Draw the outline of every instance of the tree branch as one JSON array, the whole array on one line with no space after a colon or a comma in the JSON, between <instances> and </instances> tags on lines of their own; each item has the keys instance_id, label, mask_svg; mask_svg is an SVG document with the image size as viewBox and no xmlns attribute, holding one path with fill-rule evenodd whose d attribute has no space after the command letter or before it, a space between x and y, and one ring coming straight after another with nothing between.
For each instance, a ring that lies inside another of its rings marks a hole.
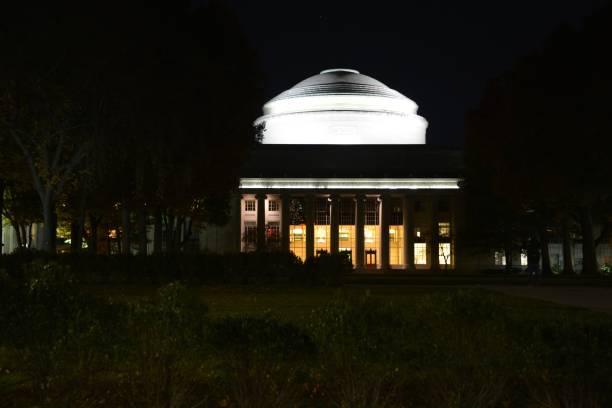
<instances>
[{"instance_id":1,"label":"tree branch","mask_svg":"<svg viewBox=\"0 0 612 408\"><path fill-rule=\"evenodd\" d=\"M34 182L35 188L41 199L44 201L46 193L45 189L43 189L41 180L36 170L31 153L27 150L22 141L15 131L10 131L11 136L20 148L25 158L27 163Z\"/></svg>"}]
</instances>

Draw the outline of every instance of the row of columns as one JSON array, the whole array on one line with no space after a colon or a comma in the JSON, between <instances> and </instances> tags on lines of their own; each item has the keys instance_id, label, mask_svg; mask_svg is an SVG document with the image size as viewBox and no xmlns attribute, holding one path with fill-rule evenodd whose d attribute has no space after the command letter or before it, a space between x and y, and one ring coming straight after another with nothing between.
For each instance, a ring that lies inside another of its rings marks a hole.
<instances>
[{"instance_id":1,"label":"row of columns","mask_svg":"<svg viewBox=\"0 0 612 408\"><path fill-rule=\"evenodd\" d=\"M408 270L415 269L413 246L415 242L414 235L414 203L409 195L403 198L403 241L404 261ZM382 269L390 269L389 229L392 211L391 198L388 193L384 193L380 195L381 204L380 223L380 263ZM356 197L355 216L356 241L354 258L356 268L363 268L365 247L364 233L365 195L359 193ZM314 195L308 195L305 200L306 246L307 257L314 256L314 225L315 217L314 213L315 199ZM331 235L330 240L330 253L335 254L339 253L339 197L333 193L330 197L331 201L330 226ZM289 252L290 244L289 230L290 220L289 202L291 197L287 194L281 194L281 249ZM438 252L438 224L437 203L434 195L432 205L430 253L431 257L431 269L439 269ZM266 240L265 231L265 207L266 193L257 193L256 197L257 203L257 245L260 250L264 248Z\"/></svg>"}]
</instances>

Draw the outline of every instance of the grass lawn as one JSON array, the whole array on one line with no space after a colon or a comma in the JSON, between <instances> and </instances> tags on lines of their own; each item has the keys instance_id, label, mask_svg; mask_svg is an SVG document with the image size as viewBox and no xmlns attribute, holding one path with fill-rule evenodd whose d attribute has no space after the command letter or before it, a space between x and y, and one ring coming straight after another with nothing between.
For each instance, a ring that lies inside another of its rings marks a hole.
<instances>
[{"instance_id":1,"label":"grass lawn","mask_svg":"<svg viewBox=\"0 0 612 408\"><path fill-rule=\"evenodd\" d=\"M234 314L259 314L269 311L278 316L292 320L298 320L309 315L315 310L339 296L361 297L366 296L403 306L410 307L418 299L434 293L446 293L461 290L461 288L449 286L371 285L348 285L338 288L289 286L285 285L225 285L223 286L193 286L191 289L201 301L208 305L211 316L216 317ZM573 307L532 299L510 296L495 292L490 292L514 313L527 313L545 316L552 313L567 313L571 315L592 315L596 313L583 308ZM125 284L127 285L99 285L82 287L84 291L95 296L129 302L149 298L155 298L159 286L153 285Z\"/></svg>"}]
</instances>

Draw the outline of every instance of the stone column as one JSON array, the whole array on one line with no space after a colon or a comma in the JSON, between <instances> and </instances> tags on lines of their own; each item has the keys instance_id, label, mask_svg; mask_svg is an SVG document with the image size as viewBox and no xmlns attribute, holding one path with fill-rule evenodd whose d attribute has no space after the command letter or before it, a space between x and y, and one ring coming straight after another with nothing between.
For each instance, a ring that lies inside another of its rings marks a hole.
<instances>
[{"instance_id":1,"label":"stone column","mask_svg":"<svg viewBox=\"0 0 612 408\"><path fill-rule=\"evenodd\" d=\"M403 224L404 246L404 256L405 266L407 271L415 271L414 258L414 203L411 196L405 196L403 199Z\"/></svg>"},{"instance_id":2,"label":"stone column","mask_svg":"<svg viewBox=\"0 0 612 408\"><path fill-rule=\"evenodd\" d=\"M257 214L257 251L263 251L266 247L265 224L265 215L266 211L265 207L266 201L266 195L263 193L258 193L256 196L257 204L256 208Z\"/></svg>"},{"instance_id":3,"label":"stone column","mask_svg":"<svg viewBox=\"0 0 612 408\"><path fill-rule=\"evenodd\" d=\"M305 199L305 210L306 232L306 259L310 258L314 256L314 207L315 203L314 200L314 196L308 195Z\"/></svg>"},{"instance_id":4,"label":"stone column","mask_svg":"<svg viewBox=\"0 0 612 408\"><path fill-rule=\"evenodd\" d=\"M381 210L380 225L381 231L380 235L381 239L380 243L381 255L381 267L383 271L389 270L390 266L389 241L389 227L391 215L391 209L392 201L390 195L387 193L383 193L380 198L381 200Z\"/></svg>"},{"instance_id":5,"label":"stone column","mask_svg":"<svg viewBox=\"0 0 612 408\"><path fill-rule=\"evenodd\" d=\"M331 203L330 226L330 254L337 254L339 251L339 197L333 193L331 196Z\"/></svg>"},{"instance_id":6,"label":"stone column","mask_svg":"<svg viewBox=\"0 0 612 408\"><path fill-rule=\"evenodd\" d=\"M234 237L234 246L231 248L236 252L242 252L243 228L243 222L242 218L243 212L243 198L242 194L237 194L233 201L232 212L232 220L233 226L232 226Z\"/></svg>"},{"instance_id":7,"label":"stone column","mask_svg":"<svg viewBox=\"0 0 612 408\"><path fill-rule=\"evenodd\" d=\"M430 242L431 250L430 249L431 256L431 271L439 271L439 250L438 246L439 240L438 214L438 200L436 196L431 196L431 238Z\"/></svg>"},{"instance_id":8,"label":"stone column","mask_svg":"<svg viewBox=\"0 0 612 408\"><path fill-rule=\"evenodd\" d=\"M289 206L290 200L290 195L285 193L281 195L281 232L280 230L281 238L281 250L287 252L290 250L290 233L289 229L290 223L290 210Z\"/></svg>"},{"instance_id":9,"label":"stone column","mask_svg":"<svg viewBox=\"0 0 612 408\"><path fill-rule=\"evenodd\" d=\"M365 197L361 194L357 194L355 198L355 217L356 215L355 224L356 244L354 257L355 261L355 267L358 269L363 269L364 265L364 203Z\"/></svg>"}]
</instances>

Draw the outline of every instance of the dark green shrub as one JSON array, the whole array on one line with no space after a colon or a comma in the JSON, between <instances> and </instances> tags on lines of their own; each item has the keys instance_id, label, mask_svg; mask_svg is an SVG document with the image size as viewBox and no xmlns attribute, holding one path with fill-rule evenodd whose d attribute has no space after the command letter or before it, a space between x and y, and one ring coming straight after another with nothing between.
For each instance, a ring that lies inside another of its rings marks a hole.
<instances>
[{"instance_id":1,"label":"dark green shrub","mask_svg":"<svg viewBox=\"0 0 612 408\"><path fill-rule=\"evenodd\" d=\"M124 373L120 386L123 400L131 406L144 407L173 407L194 406L202 403L207 397L206 387L202 387L203 369L202 361L207 357L203 345L204 325L207 307L198 301L182 284L175 282L160 288L156 301L146 301L131 305L124 317L127 325L126 359L120 365Z\"/></svg>"},{"instance_id":2,"label":"dark green shrub","mask_svg":"<svg viewBox=\"0 0 612 408\"><path fill-rule=\"evenodd\" d=\"M334 406L369 407L380 407L391 406L396 402L397 392L409 367L409 362L415 351L406 346L406 339L413 335L414 323L400 309L391 305L366 297L358 299L340 298L320 310L314 311L308 325L321 351L320 371L321 383Z\"/></svg>"},{"instance_id":3,"label":"dark green shrub","mask_svg":"<svg viewBox=\"0 0 612 408\"><path fill-rule=\"evenodd\" d=\"M316 355L316 349L312 340L305 332L293 324L280 321L268 315L260 317L243 316L223 318L212 322L208 330L208 341L218 353L218 364L219 376L231 394L231 399L241 407L284 407L297 405L304 392L301 384L305 376L306 363Z\"/></svg>"},{"instance_id":4,"label":"dark green shrub","mask_svg":"<svg viewBox=\"0 0 612 408\"><path fill-rule=\"evenodd\" d=\"M321 255L307 259L304 266L304 272L312 285L337 286L343 285L344 276L352 271L352 265L348 258L342 254L331 254L323 253Z\"/></svg>"},{"instance_id":5,"label":"dark green shrub","mask_svg":"<svg viewBox=\"0 0 612 408\"><path fill-rule=\"evenodd\" d=\"M56 399L57 404L70 405L74 399L82 399L91 389L93 378L108 369L110 360L116 340L114 327L118 321L120 307L85 296L80 293L66 268L53 263L32 262L25 270L25 280L9 290L9 303L4 305L2 316L3 331L2 342L13 348L22 371L31 385L32 392L40 402Z\"/></svg>"}]
</instances>

